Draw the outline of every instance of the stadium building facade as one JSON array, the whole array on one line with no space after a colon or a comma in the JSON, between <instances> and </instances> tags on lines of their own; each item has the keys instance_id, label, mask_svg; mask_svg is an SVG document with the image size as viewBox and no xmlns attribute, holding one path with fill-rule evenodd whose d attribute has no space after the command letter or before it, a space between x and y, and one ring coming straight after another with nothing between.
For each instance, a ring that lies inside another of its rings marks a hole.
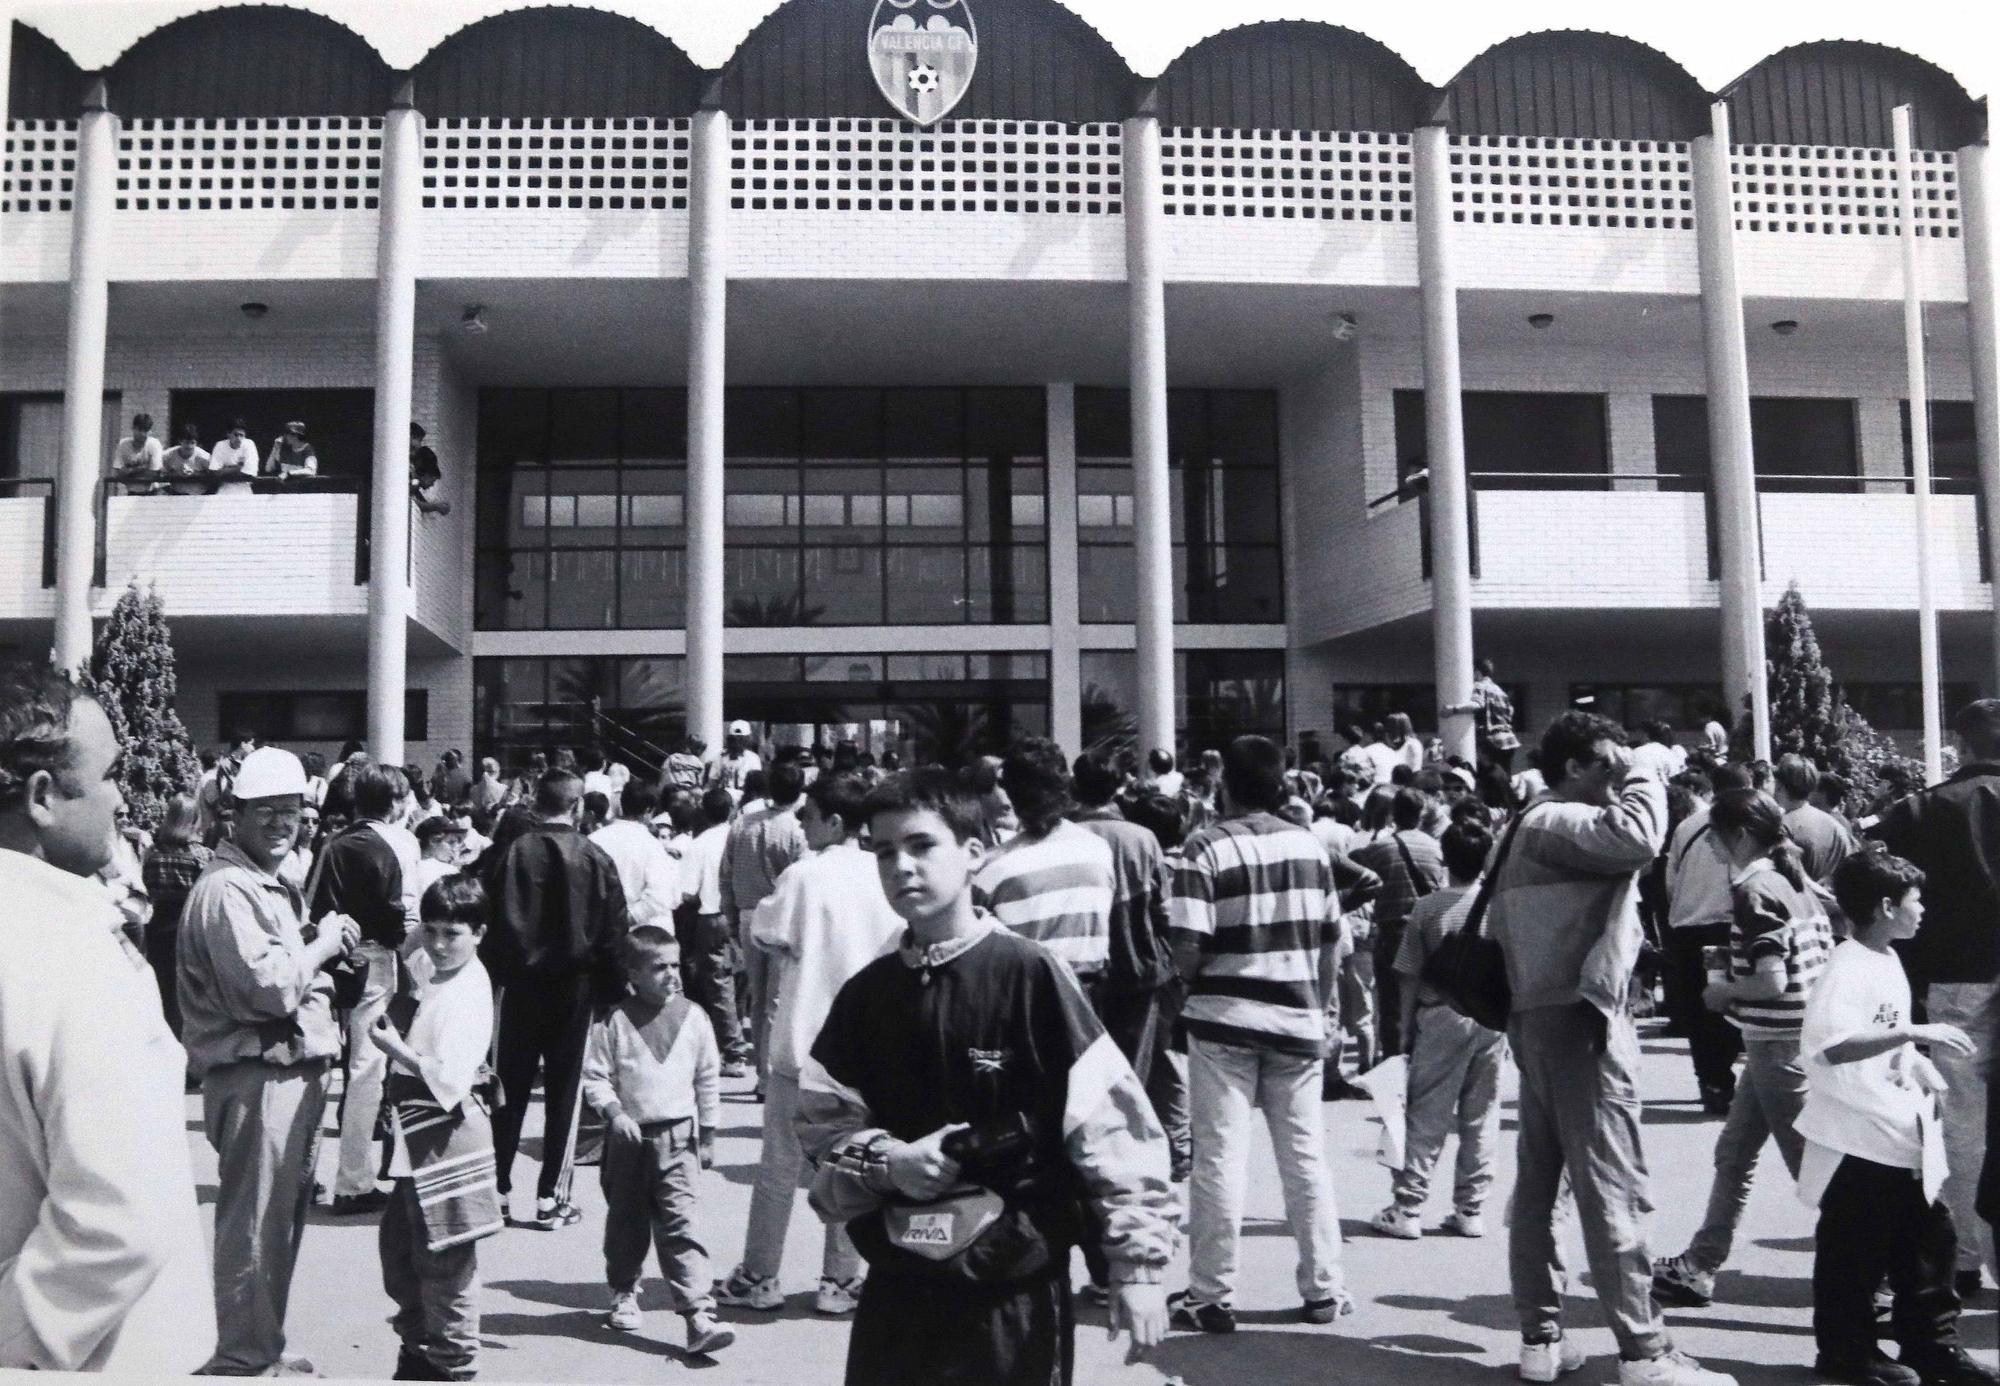
<instances>
[{"instance_id":1,"label":"stadium building facade","mask_svg":"<svg viewBox=\"0 0 2000 1386\"><path fill-rule=\"evenodd\" d=\"M1098 32L1052 0L789 0L710 70L637 19L576 7L520 9L465 23L407 68L391 68L366 35L309 10L259 5L190 11L90 71L29 22L10 29L0 243L0 644L74 660L129 578L159 588L177 635L183 716L204 745L240 728L295 745L364 737L389 757L601 743L635 760L740 715L777 741L838 737L950 759L1022 730L1201 747L1234 730L1323 738L1350 716L1402 706L1429 728L1487 652L1532 723L1583 697L1616 716L1697 722L1739 701L1760 658L1760 611L1796 580L1850 698L1883 727L1917 727L1917 591L1892 108L1913 107L1936 496L1932 509L1947 699L1996 690L1991 532L2000 519L1992 181L1984 110L1949 73L1908 53L1855 41L1787 47L1712 92L1662 52L1606 33L1536 32L1491 46L1440 87L1376 41L1328 23L1263 22L1213 35L1142 80ZM320 476L239 494L137 495L104 479L115 440L142 411L167 445L191 422L208 447L240 416L261 449L292 419L306 421ZM408 503L410 420L442 459L444 515Z\"/></svg>"}]
</instances>

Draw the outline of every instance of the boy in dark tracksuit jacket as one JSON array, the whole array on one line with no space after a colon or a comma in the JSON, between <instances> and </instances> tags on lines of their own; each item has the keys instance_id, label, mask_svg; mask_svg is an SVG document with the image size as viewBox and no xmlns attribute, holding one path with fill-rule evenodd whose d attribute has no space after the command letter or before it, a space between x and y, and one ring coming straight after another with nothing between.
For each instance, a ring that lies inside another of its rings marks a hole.
<instances>
[{"instance_id":1,"label":"boy in dark tracksuit jacket","mask_svg":"<svg viewBox=\"0 0 2000 1386\"><path fill-rule=\"evenodd\" d=\"M1080 1204L1087 1201L1100 1224L1112 1284L1112 1325L1131 1328L1135 1354L1157 1343L1166 1326L1162 1275L1177 1238L1165 1138L1130 1065L1105 1033L1067 967L1039 945L1010 933L973 909L969 882L981 854L978 807L940 770L895 775L870 795L865 807L885 894L910 927L901 949L868 965L841 989L802 1073L798 1131L816 1170L810 1202L825 1220L843 1222L870 1267L850 1341L846 1380L853 1386L947 1380L1054 1386L1072 1379L1074 1323L1067 1265L1080 1230Z\"/></svg>"}]
</instances>

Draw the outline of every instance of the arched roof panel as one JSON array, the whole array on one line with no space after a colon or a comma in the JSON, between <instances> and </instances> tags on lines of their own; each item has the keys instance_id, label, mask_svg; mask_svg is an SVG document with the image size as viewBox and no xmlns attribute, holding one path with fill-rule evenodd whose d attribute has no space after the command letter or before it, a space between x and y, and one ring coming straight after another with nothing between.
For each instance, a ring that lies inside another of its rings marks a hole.
<instances>
[{"instance_id":1,"label":"arched roof panel","mask_svg":"<svg viewBox=\"0 0 2000 1386\"><path fill-rule=\"evenodd\" d=\"M565 6L515 10L483 19L446 38L415 66L415 105L427 115L443 118L500 117L671 117L688 115L699 105L703 76L678 45L636 20L594 9Z\"/></svg>"},{"instance_id":2,"label":"arched roof panel","mask_svg":"<svg viewBox=\"0 0 2000 1386\"><path fill-rule=\"evenodd\" d=\"M379 116L387 107L392 91L391 71L368 42L343 24L310 10L272 5L246 5L188 15L153 30L128 48L106 75L111 107L122 116L136 118L302 116Z\"/></svg>"},{"instance_id":3,"label":"arched roof panel","mask_svg":"<svg viewBox=\"0 0 2000 1386\"><path fill-rule=\"evenodd\" d=\"M18 120L75 120L83 93L83 74L74 60L51 39L32 27L15 20L11 26L7 107L6 118Z\"/></svg>"},{"instance_id":4,"label":"arched roof panel","mask_svg":"<svg viewBox=\"0 0 2000 1386\"><path fill-rule=\"evenodd\" d=\"M1130 112L1134 79L1128 66L1101 34L1055 0L967 0L979 43L977 65L964 97L950 113L953 119L1033 120L1084 123L1117 121ZM876 88L864 54L876 0L788 0L744 40L721 73L721 102L734 118L789 119L888 116L896 114Z\"/></svg>"},{"instance_id":5,"label":"arched roof panel","mask_svg":"<svg viewBox=\"0 0 2000 1386\"><path fill-rule=\"evenodd\" d=\"M1332 131L1407 131L1415 125L1433 100L1433 93L1406 61L1376 40L1340 26L1305 21L1270 21L1227 30L1195 44L1170 63L1157 82L1157 108L1162 123L1171 127Z\"/></svg>"},{"instance_id":6,"label":"arched roof panel","mask_svg":"<svg viewBox=\"0 0 2000 1386\"><path fill-rule=\"evenodd\" d=\"M1763 60L1731 84L1725 93L1730 109L1732 141L1742 144L1892 148L1893 142L1892 109L1906 102L1913 107L1912 140L1917 148L1954 150L1982 137L1982 110L1953 76L1910 52L1857 40L1797 44Z\"/></svg>"},{"instance_id":7,"label":"arched roof panel","mask_svg":"<svg viewBox=\"0 0 2000 1386\"><path fill-rule=\"evenodd\" d=\"M1662 53L1627 38L1590 31L1548 31L1505 40L1479 55L1446 86L1438 114L1455 134L1674 141L1690 139L1708 128L1706 95L1694 78Z\"/></svg>"}]
</instances>

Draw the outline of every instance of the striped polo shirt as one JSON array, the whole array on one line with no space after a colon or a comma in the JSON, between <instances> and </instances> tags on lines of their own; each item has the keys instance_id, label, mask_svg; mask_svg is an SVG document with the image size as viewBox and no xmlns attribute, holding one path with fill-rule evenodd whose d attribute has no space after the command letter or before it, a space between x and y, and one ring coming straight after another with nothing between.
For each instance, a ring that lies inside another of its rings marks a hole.
<instances>
[{"instance_id":1,"label":"striped polo shirt","mask_svg":"<svg viewBox=\"0 0 2000 1386\"><path fill-rule=\"evenodd\" d=\"M1067 963L1080 979L1102 973L1109 959L1111 914L1116 880L1111 849L1101 837L1071 822L1063 821L1040 839L1020 834L986 856L973 878L974 901L1013 932L1044 945Z\"/></svg>"},{"instance_id":2,"label":"striped polo shirt","mask_svg":"<svg viewBox=\"0 0 2000 1386\"><path fill-rule=\"evenodd\" d=\"M1177 935L1194 935L1203 955L1181 1015L1188 1033L1207 1040L1319 1058L1324 1040L1324 1003L1319 984L1319 957L1328 928L1333 873L1324 850L1310 832L1269 814L1258 813L1214 823L1187 839L1175 878L1169 918Z\"/></svg>"},{"instance_id":3,"label":"striped polo shirt","mask_svg":"<svg viewBox=\"0 0 2000 1386\"><path fill-rule=\"evenodd\" d=\"M1808 998L1828 962L1835 942L1826 913L1811 894L1796 890L1766 858L1743 869L1731 882L1733 914L1730 935L1730 977L1739 982L1753 976L1761 959L1778 958L1784 967L1785 985L1782 994L1766 1000L1730 1002L1728 1017L1748 1039L1798 1039Z\"/></svg>"}]
</instances>

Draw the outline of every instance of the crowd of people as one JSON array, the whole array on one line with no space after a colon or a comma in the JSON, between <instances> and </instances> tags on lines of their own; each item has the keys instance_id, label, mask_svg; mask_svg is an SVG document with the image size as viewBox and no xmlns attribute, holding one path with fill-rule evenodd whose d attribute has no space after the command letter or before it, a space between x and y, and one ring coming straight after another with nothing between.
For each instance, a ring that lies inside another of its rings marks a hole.
<instances>
[{"instance_id":1,"label":"crowd of people","mask_svg":"<svg viewBox=\"0 0 2000 1386\"><path fill-rule=\"evenodd\" d=\"M246 419L234 418L212 448L203 448L201 424L191 419L182 422L172 447L153 435L154 421L149 412L135 414L129 435L119 438L109 464L109 478L129 495L248 495L254 490L283 490L287 484L320 477L320 459L303 420L291 420L263 453L249 436ZM449 514L451 503L433 494L443 476L436 452L426 444L426 429L414 420L410 426L411 497L423 513Z\"/></svg>"},{"instance_id":2,"label":"crowd of people","mask_svg":"<svg viewBox=\"0 0 2000 1386\"><path fill-rule=\"evenodd\" d=\"M847 1381L1067 1381L1073 1353L1072 1251L1085 1263L1081 1289L1142 1352L1169 1331L1232 1333L1251 1129L1262 1112L1297 1253L1298 1318L1330 1326L1352 1312L1322 1103L1397 1089L1403 1138L1376 1234L1485 1238L1506 1069L1518 1069L1517 1161L1506 1232L1523 1381L1552 1382L1584 1362L1565 1325L1560 1223L1575 1220L1628 1386L1719 1386L1731 1380L1674 1348L1665 1310L1711 1302L1767 1140L1817 1212L1813 1328L1821 1376L1868 1386L1963 1386L2000 1381L1959 1342L1959 1310L1992 1268L1985 1089L2000 973L2000 700L1972 703L1954 721L1967 763L1947 782L1851 823L1843 784L1799 754L1770 765L1572 709L1550 722L1518 774L1512 712L1487 667L1473 698L1479 759L1452 760L1397 713L1311 765L1255 735L1196 756L1067 751L1037 736L957 770L881 762L853 747L760 749L742 721L714 756L693 737L654 772L558 750L511 768L447 751L434 769L380 764L351 744L334 764L239 738L147 836L120 818L116 742L93 697L45 670L8 669L0 695L0 887L11 891L0 971L1 1169L35 1197L0 1208L1 1364L310 1375L286 1344L287 1302L308 1206L376 1220L402 1379L470 1379L479 1362L478 1242L509 1227L575 1227L577 1166L600 1166L607 1326L642 1331L639 1289L650 1247L692 1354L722 1352L750 1314L779 1309L785 1239L802 1179L825 1228L815 1310L850 1317ZM1682 1253L1652 1255L1634 1020L1658 1007L1689 1042L1696 1093L1721 1122L1709 1205ZM765 1122L740 1263L712 1266L704 1193L724 1080L755 1084ZM212 1251L203 1247L180 1117L182 1079L197 1088L219 1171ZM539 1084L545 1124L533 1196L512 1192L523 1119ZM1497 949L1506 1028L1472 1001L1466 960ZM339 1092L332 1186L314 1185L322 1123ZM1428 1223L1436 1164L1457 1137L1448 1214ZM1186 1288L1164 1285L1185 1236Z\"/></svg>"}]
</instances>

